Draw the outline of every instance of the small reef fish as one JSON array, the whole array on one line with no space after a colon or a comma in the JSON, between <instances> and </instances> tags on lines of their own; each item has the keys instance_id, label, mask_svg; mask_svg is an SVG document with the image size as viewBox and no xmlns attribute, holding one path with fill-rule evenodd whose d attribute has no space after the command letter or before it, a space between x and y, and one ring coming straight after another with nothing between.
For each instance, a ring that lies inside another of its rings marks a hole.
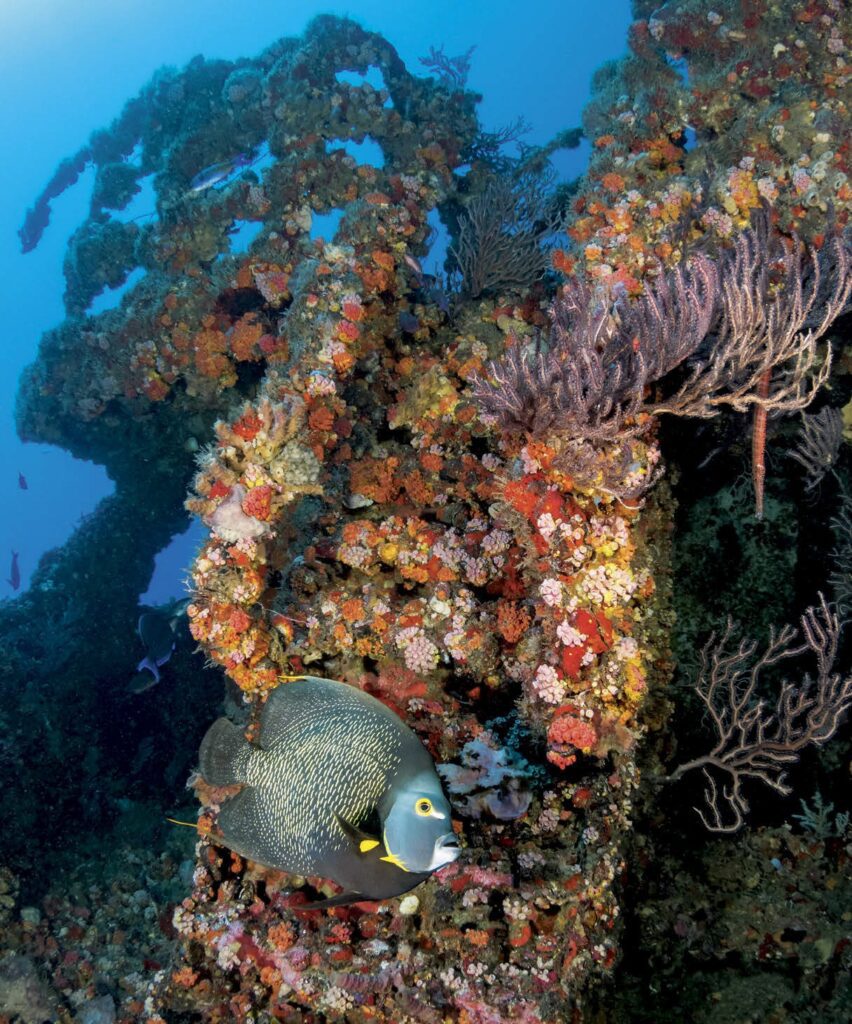
<instances>
[{"instance_id":1,"label":"small reef fish","mask_svg":"<svg viewBox=\"0 0 852 1024\"><path fill-rule=\"evenodd\" d=\"M175 645L175 635L173 626L169 617L159 612L143 612L138 621L137 631L147 653L137 666L137 673L143 673L142 679L131 683L131 692L140 693L161 681L159 668L169 661ZM146 669L152 674L150 679L143 675Z\"/></svg>"},{"instance_id":2,"label":"small reef fish","mask_svg":"<svg viewBox=\"0 0 852 1024\"><path fill-rule=\"evenodd\" d=\"M200 776L213 786L243 785L242 791L222 803L215 841L259 864L300 875L323 876L343 887L344 893L310 906L336 906L363 899L385 899L409 891L439 868L455 860L461 852L451 826L451 808L443 792L431 757L413 731L383 703L352 686L331 680L304 676L277 686L261 711L257 742L248 743L242 729L226 718L217 719L206 733L200 748Z\"/></svg>"},{"instance_id":3,"label":"small reef fish","mask_svg":"<svg viewBox=\"0 0 852 1024\"><path fill-rule=\"evenodd\" d=\"M247 166L253 161L249 154L241 153L228 160L217 163L205 168L192 178L189 185L188 192L194 194L201 193L226 180L239 169Z\"/></svg>"},{"instance_id":4,"label":"small reef fish","mask_svg":"<svg viewBox=\"0 0 852 1024\"><path fill-rule=\"evenodd\" d=\"M407 253L404 256L404 261L409 267L418 277L423 278L423 273L422 266L416 258Z\"/></svg>"},{"instance_id":5,"label":"small reef fish","mask_svg":"<svg viewBox=\"0 0 852 1024\"><path fill-rule=\"evenodd\" d=\"M10 586L16 591L20 588L21 577L18 559L18 552L12 551L11 565L10 572L10 576L7 581Z\"/></svg>"},{"instance_id":6,"label":"small reef fish","mask_svg":"<svg viewBox=\"0 0 852 1024\"><path fill-rule=\"evenodd\" d=\"M28 483L23 473L19 471L18 478L18 485L21 490L28 490Z\"/></svg>"},{"instance_id":7,"label":"small reef fish","mask_svg":"<svg viewBox=\"0 0 852 1024\"><path fill-rule=\"evenodd\" d=\"M420 321L418 317L407 311L401 311L398 319L401 330L406 333L413 334L420 329Z\"/></svg>"},{"instance_id":8,"label":"small reef fish","mask_svg":"<svg viewBox=\"0 0 852 1024\"><path fill-rule=\"evenodd\" d=\"M449 295L439 279L434 275L425 273L419 260L407 253L403 257L404 261L413 273L416 286L425 301L436 305L443 313L448 314L450 307ZM405 312L401 316L406 316Z\"/></svg>"}]
</instances>

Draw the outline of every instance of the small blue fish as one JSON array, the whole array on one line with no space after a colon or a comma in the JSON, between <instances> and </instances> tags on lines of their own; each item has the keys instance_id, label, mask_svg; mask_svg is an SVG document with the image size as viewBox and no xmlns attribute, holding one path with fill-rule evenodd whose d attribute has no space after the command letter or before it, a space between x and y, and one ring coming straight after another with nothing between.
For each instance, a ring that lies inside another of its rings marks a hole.
<instances>
[{"instance_id":1,"label":"small blue fish","mask_svg":"<svg viewBox=\"0 0 852 1024\"><path fill-rule=\"evenodd\" d=\"M21 490L28 490L28 483L24 475L19 470L18 479L18 485Z\"/></svg>"},{"instance_id":2,"label":"small blue fish","mask_svg":"<svg viewBox=\"0 0 852 1024\"><path fill-rule=\"evenodd\" d=\"M217 163L205 168L193 177L190 182L188 193L199 194L231 177L235 172L253 162L251 156L245 153L241 153L228 160Z\"/></svg>"},{"instance_id":3,"label":"small blue fish","mask_svg":"<svg viewBox=\"0 0 852 1024\"><path fill-rule=\"evenodd\" d=\"M7 581L10 586L16 591L20 588L21 577L18 560L18 552L12 550L12 558L11 563L10 576Z\"/></svg>"},{"instance_id":4,"label":"small blue fish","mask_svg":"<svg viewBox=\"0 0 852 1024\"><path fill-rule=\"evenodd\" d=\"M425 302L434 304L443 314L448 315L450 311L450 299L449 294L439 279L432 275L426 274L423 278L421 289L423 296Z\"/></svg>"},{"instance_id":5,"label":"small blue fish","mask_svg":"<svg viewBox=\"0 0 852 1024\"><path fill-rule=\"evenodd\" d=\"M418 317L407 311L402 311L399 315L399 326L403 332L412 334L420 329L420 322Z\"/></svg>"}]
</instances>

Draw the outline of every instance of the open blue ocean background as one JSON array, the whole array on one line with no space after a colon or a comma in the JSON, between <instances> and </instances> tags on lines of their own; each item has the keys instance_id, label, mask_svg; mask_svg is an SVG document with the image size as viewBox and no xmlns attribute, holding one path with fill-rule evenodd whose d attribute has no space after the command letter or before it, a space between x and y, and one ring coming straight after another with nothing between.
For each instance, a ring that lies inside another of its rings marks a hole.
<instances>
[{"instance_id":1,"label":"open blue ocean background","mask_svg":"<svg viewBox=\"0 0 852 1024\"><path fill-rule=\"evenodd\" d=\"M277 38L301 33L310 19L321 12L346 15L387 36L413 71L432 45L456 56L475 46L468 86L482 93L481 118L486 130L495 130L523 116L529 124L528 144L542 143L567 126L578 124L595 68L623 53L629 17L629 0L611 0L595 5L572 0L534 0L523 5L512 0L360 0L347 4L284 0L242 0L237 4L211 0L88 0L74 5L61 0L1 0L0 7L0 121L4 157L0 165L0 258L4 315L0 343L0 595L13 594L7 579L13 550L19 553L22 591L43 553L61 543L113 487L103 468L43 444L22 444L15 433L14 402L20 371L35 358L40 335L63 319L63 254L68 237L86 215L93 170L54 203L50 226L37 250L22 256L17 232L26 211L62 159L77 150L95 129L108 125L161 65L182 66L195 55L230 59L259 52ZM203 532L197 523L160 554L145 602L158 603L182 596L184 571ZM588 156L588 142L560 157L559 172L568 180L583 172ZM93 311L117 301L116 293L96 299ZM19 487L19 472L25 476L27 489Z\"/></svg>"}]
</instances>

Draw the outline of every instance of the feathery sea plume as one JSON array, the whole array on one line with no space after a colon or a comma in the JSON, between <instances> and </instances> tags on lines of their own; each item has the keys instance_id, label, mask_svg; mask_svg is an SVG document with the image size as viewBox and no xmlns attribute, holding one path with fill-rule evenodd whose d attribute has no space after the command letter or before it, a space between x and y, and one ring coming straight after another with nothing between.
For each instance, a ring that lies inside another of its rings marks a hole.
<instances>
[{"instance_id":1,"label":"feathery sea plume","mask_svg":"<svg viewBox=\"0 0 852 1024\"><path fill-rule=\"evenodd\" d=\"M503 429L524 431L539 436L553 430L590 440L602 440L624 434L642 409L646 386L674 369L696 349L707 333L718 301L719 285L716 267L708 257L700 256L661 277L634 303L577 279L568 283L550 308L552 326L547 336L538 335L530 344L516 341L503 358L489 364L486 375L475 378L472 391L483 412L493 417Z\"/></svg>"},{"instance_id":2,"label":"feathery sea plume","mask_svg":"<svg viewBox=\"0 0 852 1024\"><path fill-rule=\"evenodd\" d=\"M640 431L648 416L664 413L702 418L715 417L724 406L743 413L754 406L786 413L804 408L827 379L831 365L830 347L817 345L834 320L848 307L852 285L848 240L838 234L819 251L803 249L796 238L786 243L772 238L766 214L738 237L732 250L715 261L702 253L661 276L633 303L600 285L596 290L584 281L570 280L552 305L550 333L526 343L516 342L473 381L473 394L483 413L504 429L539 436L554 431L596 442ZM680 367L679 380L650 394L648 389Z\"/></svg>"},{"instance_id":3,"label":"feathery sea plume","mask_svg":"<svg viewBox=\"0 0 852 1024\"><path fill-rule=\"evenodd\" d=\"M671 396L650 406L648 412L711 418L725 406L744 413L757 405L770 411L788 413L804 409L827 380L831 369L831 347L817 345L836 318L848 308L852 286L849 240L840 234L828 239L821 250L805 249L796 237L786 240L772 236L767 214L762 216L735 240L734 248L719 260L719 307L705 342L691 361L689 376Z\"/></svg>"},{"instance_id":4,"label":"feathery sea plume","mask_svg":"<svg viewBox=\"0 0 852 1024\"><path fill-rule=\"evenodd\" d=\"M802 415L802 431L798 446L788 454L802 465L805 471L805 488L809 491L815 489L838 459L843 438L843 415L840 409L825 406L819 413Z\"/></svg>"}]
</instances>

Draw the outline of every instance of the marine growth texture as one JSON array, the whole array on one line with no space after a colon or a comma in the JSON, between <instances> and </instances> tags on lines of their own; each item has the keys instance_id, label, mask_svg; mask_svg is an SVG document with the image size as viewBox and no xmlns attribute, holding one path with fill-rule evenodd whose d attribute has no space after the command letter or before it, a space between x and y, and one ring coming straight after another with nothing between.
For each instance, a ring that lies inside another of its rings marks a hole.
<instances>
[{"instance_id":1,"label":"marine growth texture","mask_svg":"<svg viewBox=\"0 0 852 1024\"><path fill-rule=\"evenodd\" d=\"M551 294L571 274L588 278L599 302L623 301L703 238L722 248L763 203L781 228L820 246L823 209L845 224L849 209L842 86L849 82L839 3L808 3L792 21L767 4L689 1L637 6L628 57L600 71L584 122L594 157L567 211L567 243L553 250L545 279L448 290L420 269L436 210L457 242L475 196L485 194L506 161L475 121L475 97L450 77L414 78L387 42L347 21L320 17L300 39L280 40L257 58L234 63L194 61L183 72L161 72L115 123L64 167L30 215L21 239L34 245L53 196L89 161L99 168L93 214L73 239L66 267L69 320L46 340L22 390L18 421L30 436L53 437L82 423L151 421L179 447L204 444L188 506L211 530L192 567L191 634L242 695L251 736L262 700L288 677L312 674L354 683L399 711L441 767L463 853L407 897L322 911L298 908L335 890L314 880L261 869L216 844L216 815L229 792L196 782L203 809L192 890L173 913L185 959L160 971L151 982L144 1019L159 1024L175 1012L199 1013L205 1021L552 1022L581 1019L593 989L612 972L620 954L620 892L644 762L652 773L667 715L670 503L652 416L638 408L618 438L590 440L554 431L532 434L504 429L476 400L474 384L493 362L548 329ZM214 190L190 191L199 171L267 145L269 156ZM150 173L157 189L158 218L143 226L114 217ZM146 274L114 311L82 319L92 297L139 266ZM382 147L383 166L359 162L344 146L369 137ZM343 214L332 238L311 237L312 219L335 209ZM230 246L234 231L249 223L260 229L245 252ZM547 149L514 166L518 179L541 170ZM371 67L382 73L381 89L362 78Z\"/></svg>"}]
</instances>

